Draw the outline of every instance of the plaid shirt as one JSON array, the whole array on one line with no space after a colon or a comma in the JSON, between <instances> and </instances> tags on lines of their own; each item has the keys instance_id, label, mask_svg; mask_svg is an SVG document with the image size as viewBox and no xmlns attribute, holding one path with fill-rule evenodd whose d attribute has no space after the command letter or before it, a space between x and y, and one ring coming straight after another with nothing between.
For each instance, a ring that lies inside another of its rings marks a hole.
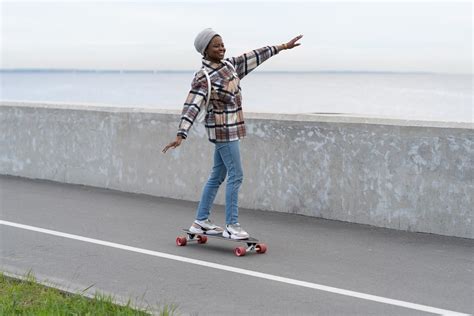
<instances>
[{"instance_id":1,"label":"plaid shirt","mask_svg":"<svg viewBox=\"0 0 474 316\"><path fill-rule=\"evenodd\" d=\"M209 106L205 118L205 125L210 142L225 142L237 140L246 136L246 131L241 104L242 102L240 80L266 60L279 52L276 46L267 46L236 57L225 59L235 67L236 74L232 68L223 62L215 63L205 59L202 60L203 67L207 70L211 80L211 92ZM200 110L201 106L205 106L208 89L208 83L202 68L196 75L191 85L191 89L184 104L180 123L177 134L186 139L188 133Z\"/></svg>"}]
</instances>

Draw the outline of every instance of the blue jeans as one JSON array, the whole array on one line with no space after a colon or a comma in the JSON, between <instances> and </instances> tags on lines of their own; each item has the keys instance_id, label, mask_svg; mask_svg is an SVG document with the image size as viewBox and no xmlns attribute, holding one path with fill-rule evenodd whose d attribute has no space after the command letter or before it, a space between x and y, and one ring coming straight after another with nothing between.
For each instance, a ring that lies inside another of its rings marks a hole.
<instances>
[{"instance_id":1,"label":"blue jeans","mask_svg":"<svg viewBox=\"0 0 474 316\"><path fill-rule=\"evenodd\" d=\"M214 162L211 174L203 190L201 199L196 214L196 220L206 220L209 216L211 207L213 203L218 190L220 186L223 182L227 175L226 193L225 198L226 224L234 224L238 222L238 194L243 178L243 174L240 156L240 141L231 141L233 142L215 143Z\"/></svg>"}]
</instances>

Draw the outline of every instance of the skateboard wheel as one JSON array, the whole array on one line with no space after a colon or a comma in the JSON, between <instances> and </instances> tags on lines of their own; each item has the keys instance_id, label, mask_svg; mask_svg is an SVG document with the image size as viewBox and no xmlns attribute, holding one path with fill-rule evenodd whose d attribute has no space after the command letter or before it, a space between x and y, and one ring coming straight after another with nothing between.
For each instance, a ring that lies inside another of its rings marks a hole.
<instances>
[{"instance_id":1,"label":"skateboard wheel","mask_svg":"<svg viewBox=\"0 0 474 316\"><path fill-rule=\"evenodd\" d=\"M244 256L246 254L246 250L245 247L238 247L234 249L234 254L239 257L242 256Z\"/></svg>"},{"instance_id":2,"label":"skateboard wheel","mask_svg":"<svg viewBox=\"0 0 474 316\"><path fill-rule=\"evenodd\" d=\"M198 235L197 240L198 244L205 244L207 241L207 236Z\"/></svg>"},{"instance_id":3,"label":"skateboard wheel","mask_svg":"<svg viewBox=\"0 0 474 316\"><path fill-rule=\"evenodd\" d=\"M262 254L266 252L267 248L266 244L262 243L260 243L256 245L256 251L257 253L261 253Z\"/></svg>"},{"instance_id":4,"label":"skateboard wheel","mask_svg":"<svg viewBox=\"0 0 474 316\"><path fill-rule=\"evenodd\" d=\"M178 236L176 239L176 244L179 246L186 246L187 241L186 237L182 236Z\"/></svg>"}]
</instances>

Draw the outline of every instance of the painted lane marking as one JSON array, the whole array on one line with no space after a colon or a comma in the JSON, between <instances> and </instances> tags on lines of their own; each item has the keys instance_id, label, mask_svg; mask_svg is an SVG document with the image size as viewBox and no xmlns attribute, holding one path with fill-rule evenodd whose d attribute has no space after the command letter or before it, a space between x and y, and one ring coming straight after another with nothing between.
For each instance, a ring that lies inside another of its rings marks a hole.
<instances>
[{"instance_id":1,"label":"painted lane marking","mask_svg":"<svg viewBox=\"0 0 474 316\"><path fill-rule=\"evenodd\" d=\"M406 308L440 315L459 316L468 316L469 314L462 313L404 301L343 289L308 282L250 270L199 260L135 247L125 245L71 234L61 232L12 222L0 220L0 224L3 225L42 233L65 238L86 242L129 251L148 255L197 265L206 267L260 278L284 283L342 295Z\"/></svg>"}]
</instances>

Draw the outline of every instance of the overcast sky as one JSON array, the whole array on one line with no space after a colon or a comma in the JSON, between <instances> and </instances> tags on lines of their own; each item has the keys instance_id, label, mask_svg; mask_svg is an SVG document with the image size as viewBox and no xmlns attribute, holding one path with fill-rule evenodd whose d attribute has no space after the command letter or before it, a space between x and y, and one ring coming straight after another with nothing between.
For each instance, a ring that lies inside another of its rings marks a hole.
<instances>
[{"instance_id":1,"label":"overcast sky","mask_svg":"<svg viewBox=\"0 0 474 316\"><path fill-rule=\"evenodd\" d=\"M473 6L470 1L416 2L304 2L266 1L262 2L142 1L85 1L81 2L65 1L1 1L1 68L135 69L166 70L196 70L200 65L200 55L194 50L193 41L197 33L206 27L211 27L221 34L227 49L227 56L234 56L262 46L280 44L299 34L303 34L302 46L283 53L269 63L262 66L262 70L311 71L397 71L404 72L421 71L447 73L472 73L472 24Z\"/></svg>"}]
</instances>

